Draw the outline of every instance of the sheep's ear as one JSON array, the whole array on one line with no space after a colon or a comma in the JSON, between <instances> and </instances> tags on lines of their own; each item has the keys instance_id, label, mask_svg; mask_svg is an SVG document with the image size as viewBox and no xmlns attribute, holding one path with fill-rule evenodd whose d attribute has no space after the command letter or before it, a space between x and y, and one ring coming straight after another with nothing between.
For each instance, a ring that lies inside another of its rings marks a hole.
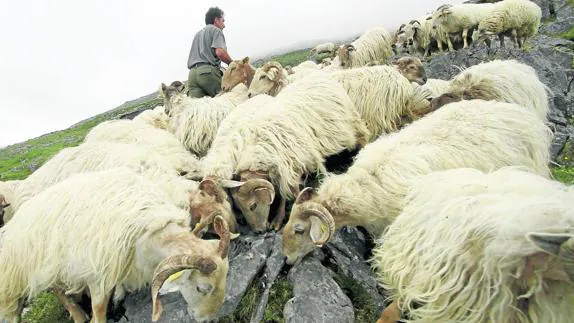
<instances>
[{"instance_id":1,"label":"sheep's ear","mask_svg":"<svg viewBox=\"0 0 574 323\"><path fill-rule=\"evenodd\" d=\"M7 203L0 206L0 207L5 208L9 207L11 204L9 203Z\"/></svg>"},{"instance_id":2,"label":"sheep's ear","mask_svg":"<svg viewBox=\"0 0 574 323\"><path fill-rule=\"evenodd\" d=\"M242 64L246 64L249 63L249 57L247 56L242 59Z\"/></svg>"},{"instance_id":3,"label":"sheep's ear","mask_svg":"<svg viewBox=\"0 0 574 323\"><path fill-rule=\"evenodd\" d=\"M569 240L573 235L563 234L542 233L536 232L531 232L526 235L527 239L539 248L545 252L558 257L562 244Z\"/></svg>"},{"instance_id":4,"label":"sheep's ear","mask_svg":"<svg viewBox=\"0 0 574 323\"><path fill-rule=\"evenodd\" d=\"M295 203L298 204L302 203L311 199L315 194L315 190L311 187L307 187L301 191L297 197Z\"/></svg>"},{"instance_id":5,"label":"sheep's ear","mask_svg":"<svg viewBox=\"0 0 574 323\"><path fill-rule=\"evenodd\" d=\"M221 180L222 187L227 188L236 188L241 186L245 184L245 182L232 180L228 180L224 179L225 180Z\"/></svg>"}]
</instances>

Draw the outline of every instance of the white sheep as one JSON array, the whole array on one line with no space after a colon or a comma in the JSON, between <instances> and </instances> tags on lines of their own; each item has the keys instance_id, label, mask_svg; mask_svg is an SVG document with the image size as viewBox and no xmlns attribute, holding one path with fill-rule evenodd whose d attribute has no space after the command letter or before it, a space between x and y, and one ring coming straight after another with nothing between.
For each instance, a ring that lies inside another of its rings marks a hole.
<instances>
[{"instance_id":1,"label":"white sheep","mask_svg":"<svg viewBox=\"0 0 574 323\"><path fill-rule=\"evenodd\" d=\"M429 95L428 98L430 99L438 97L445 93L450 92L450 81L443 80L439 79L428 79L422 86L415 82L410 83L416 88L421 88L421 90L425 90Z\"/></svg>"},{"instance_id":2,"label":"white sheep","mask_svg":"<svg viewBox=\"0 0 574 323\"><path fill-rule=\"evenodd\" d=\"M160 91L170 116L169 129L188 151L200 157L205 155L221 122L234 107L248 99L247 94L247 87L241 83L233 87L229 92L221 93L214 97L194 98L190 98L186 94L179 91L171 85L167 86L162 83Z\"/></svg>"},{"instance_id":3,"label":"white sheep","mask_svg":"<svg viewBox=\"0 0 574 323\"><path fill-rule=\"evenodd\" d=\"M155 127L160 129L164 129L164 130L168 128L169 121L169 117L165 113L165 108L162 106L158 106L153 109L149 109L142 112L132 119L135 121L140 121L145 122Z\"/></svg>"},{"instance_id":4,"label":"white sheep","mask_svg":"<svg viewBox=\"0 0 574 323\"><path fill-rule=\"evenodd\" d=\"M443 29L443 33L450 34L461 34L463 41L463 48L468 47L468 34L470 30L478 26L479 22L490 15L494 5L489 3L483 3L479 4L473 4L445 5L440 6L432 15L433 25L433 29L441 25ZM451 39L446 35L449 50L454 50L454 49Z\"/></svg>"},{"instance_id":5,"label":"white sheep","mask_svg":"<svg viewBox=\"0 0 574 323\"><path fill-rule=\"evenodd\" d=\"M80 294L88 288L92 303L93 317L91 322L106 323L106 308L113 289L117 287L130 292L151 284L153 308L152 320L157 321L162 309L158 297L158 292L164 282L171 274L188 269L191 273L181 287L183 296L187 298L189 314L198 320L210 318L217 313L224 299L228 262L229 231L223 218L217 218L215 225L222 240L202 240L189 231L190 224L187 212L173 205L168 197L151 182L124 167L105 171L79 174L48 188L21 206L14 218L0 230L2 238L2 251L0 255L0 317L18 323L24 301L50 289L60 290L60 294ZM86 317L77 307L72 313L80 321Z\"/></svg>"},{"instance_id":6,"label":"white sheep","mask_svg":"<svg viewBox=\"0 0 574 323\"><path fill-rule=\"evenodd\" d=\"M17 199L16 189L22 182L22 180L11 180L7 181L0 181L0 227L1 227L12 218L17 208L16 204L19 199Z\"/></svg>"},{"instance_id":7,"label":"white sheep","mask_svg":"<svg viewBox=\"0 0 574 323\"><path fill-rule=\"evenodd\" d=\"M311 49L311 53L317 54L328 53L332 53L336 50L336 46L335 44L331 42L326 42L328 43L323 43L319 44L313 48Z\"/></svg>"},{"instance_id":8,"label":"white sheep","mask_svg":"<svg viewBox=\"0 0 574 323\"><path fill-rule=\"evenodd\" d=\"M432 18L432 15L425 15L411 21L405 25L403 29L405 41L407 45L411 52L418 52L421 56L426 56L430 55L430 48L432 28L432 19L426 19L428 18Z\"/></svg>"},{"instance_id":9,"label":"white sheep","mask_svg":"<svg viewBox=\"0 0 574 323\"><path fill-rule=\"evenodd\" d=\"M84 142L113 142L137 144L151 148L156 154L161 156L171 163L178 172L182 174L186 174L186 178L195 179L201 178L201 167L197 157L188 152L182 144L172 134L165 130L156 128L148 124L131 120L110 120L103 122L91 129L85 137Z\"/></svg>"},{"instance_id":10,"label":"white sheep","mask_svg":"<svg viewBox=\"0 0 574 323\"><path fill-rule=\"evenodd\" d=\"M505 166L520 165L527 167L541 175L548 176L549 148L552 136L550 129L535 115L516 105L494 101L470 100L450 104L410 124L398 132L381 137L361 150L346 173L325 177L316 194L311 187L301 191L291 211L290 218L283 231L283 253L290 264L300 261L307 253L329 241L335 229L345 226L363 226L373 237L378 237L383 231L399 214L404 206L404 197L413 180L419 176L435 171L464 167L469 167L487 171Z\"/></svg>"},{"instance_id":11,"label":"white sheep","mask_svg":"<svg viewBox=\"0 0 574 323\"><path fill-rule=\"evenodd\" d=\"M109 169L119 167L125 167L155 182L169 192L176 204L184 209L189 209L189 198L187 193L199 185L195 182L184 179L178 180L179 176L173 166L161 156L154 154L153 150L147 147L124 143L108 142L87 142L75 147L64 148L51 158L19 184L13 193L19 197L13 204L17 210L23 203L52 185L62 181L75 174Z\"/></svg>"},{"instance_id":12,"label":"white sheep","mask_svg":"<svg viewBox=\"0 0 574 323\"><path fill-rule=\"evenodd\" d=\"M388 31L383 27L376 27L368 30L357 39L350 44L341 45L338 50L337 57L339 58L340 66L344 68L351 68L364 66L369 63L388 59L393 53L391 45L392 43L392 38Z\"/></svg>"},{"instance_id":13,"label":"white sheep","mask_svg":"<svg viewBox=\"0 0 574 323\"><path fill-rule=\"evenodd\" d=\"M431 105L433 110L438 108L447 103L460 100L473 99L495 100L503 102L514 103L532 111L542 120L546 120L549 108L548 97L549 88L540 81L533 67L515 60L495 60L474 65L465 69L453 78L450 82L450 91L432 100Z\"/></svg>"},{"instance_id":14,"label":"white sheep","mask_svg":"<svg viewBox=\"0 0 574 323\"><path fill-rule=\"evenodd\" d=\"M378 272L379 279L393 301L378 322L398 322L401 312L408 316L407 322L544 322L554 323L570 322L574 316L572 304L574 271L572 265L574 257L573 239L574 219L574 195L562 184L514 167L506 167L490 173L484 173L478 170L466 168L431 173L414 182L405 200L405 208L383 235L373 253L372 265Z\"/></svg>"},{"instance_id":15,"label":"white sheep","mask_svg":"<svg viewBox=\"0 0 574 323\"><path fill-rule=\"evenodd\" d=\"M492 35L499 35L501 46L504 46L502 35L510 35L518 46L519 48L523 47L525 41L537 34L540 25L542 14L541 8L534 2L527 0L504 0L494 4L494 8L489 16L480 21L477 32L473 36L476 44Z\"/></svg>"},{"instance_id":16,"label":"white sheep","mask_svg":"<svg viewBox=\"0 0 574 323\"><path fill-rule=\"evenodd\" d=\"M280 224L284 215L285 200L297 195L302 175L313 172L325 172L324 159L345 150L353 150L364 145L369 134L367 129L342 86L333 81L324 73L317 73L301 79L288 86L267 104L252 113L248 122L237 121L229 116L223 122L209 152L203 160L205 179L201 182L210 181L226 186L221 180L231 180L235 173L241 182L235 184L240 187L232 193L236 202L254 231L264 231L268 225L269 208L277 190L280 202L275 224ZM222 193L216 196L226 195Z\"/></svg>"}]
</instances>

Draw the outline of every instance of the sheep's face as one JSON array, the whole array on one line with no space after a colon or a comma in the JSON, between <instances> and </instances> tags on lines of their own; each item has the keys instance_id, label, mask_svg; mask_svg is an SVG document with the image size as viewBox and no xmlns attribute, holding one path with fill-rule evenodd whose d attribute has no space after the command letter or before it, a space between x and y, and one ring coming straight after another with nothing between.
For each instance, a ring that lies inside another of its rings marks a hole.
<instances>
[{"instance_id":1,"label":"sheep's face","mask_svg":"<svg viewBox=\"0 0 574 323\"><path fill-rule=\"evenodd\" d=\"M178 81L174 81L168 86L161 82L160 91L159 89L160 95L164 100L165 114L171 117L171 112L170 106L171 108L170 100L174 97L178 95L183 95L184 93L185 86L182 82Z\"/></svg>"},{"instance_id":2,"label":"sheep's face","mask_svg":"<svg viewBox=\"0 0 574 323\"><path fill-rule=\"evenodd\" d=\"M343 67L347 67L350 65L350 61L352 53L355 49L356 48L352 45L344 45L340 46L337 53L340 61L340 65Z\"/></svg>"},{"instance_id":3,"label":"sheep's face","mask_svg":"<svg viewBox=\"0 0 574 323\"><path fill-rule=\"evenodd\" d=\"M462 100L462 96L455 94L457 93L445 93L431 100L431 111L434 111L447 104L457 102Z\"/></svg>"},{"instance_id":4,"label":"sheep's face","mask_svg":"<svg viewBox=\"0 0 574 323\"><path fill-rule=\"evenodd\" d=\"M213 319L218 312L224 302L226 286L226 279L228 272L229 266L227 258L212 257L216 265L216 269L212 272L208 274L202 272L198 270L189 270L180 277L180 291L188 306L188 313L197 321L201 322Z\"/></svg>"},{"instance_id":5,"label":"sheep's face","mask_svg":"<svg viewBox=\"0 0 574 323\"><path fill-rule=\"evenodd\" d=\"M208 224L212 222L215 215L220 215L225 219L227 224L232 232L236 232L236 221L227 194L224 189L211 179L204 179L199 185L197 189L192 190L190 193L190 210L192 217L191 223L199 231L204 232L208 230Z\"/></svg>"},{"instance_id":6,"label":"sheep's face","mask_svg":"<svg viewBox=\"0 0 574 323\"><path fill-rule=\"evenodd\" d=\"M265 232L268 228L268 218L271 205L275 197L275 191L274 187L268 180L266 174L246 171L241 174L241 181L242 185L232 190L232 196L236 206L240 209L242 213L252 230L257 233Z\"/></svg>"},{"instance_id":7,"label":"sheep's face","mask_svg":"<svg viewBox=\"0 0 574 323\"><path fill-rule=\"evenodd\" d=\"M420 85L425 84L427 80L426 73L421 61L415 57L403 57L399 59L392 62L392 65L407 79L411 82L415 82Z\"/></svg>"},{"instance_id":8,"label":"sheep's face","mask_svg":"<svg viewBox=\"0 0 574 323\"><path fill-rule=\"evenodd\" d=\"M256 70L255 74L251 83L249 87L248 96L250 98L259 94L266 94L274 96L276 95L279 88L283 86L286 81L283 75L283 68L279 63L275 62L267 62L260 68Z\"/></svg>"},{"instance_id":9,"label":"sheep's face","mask_svg":"<svg viewBox=\"0 0 574 323\"><path fill-rule=\"evenodd\" d=\"M317 196L311 188L305 188L298 196L290 214L289 220L283 229L282 240L282 252L286 259L286 263L292 265L298 264L303 258L303 257L328 241L332 235L335 229L335 225L333 219L328 210L317 201Z\"/></svg>"},{"instance_id":10,"label":"sheep's face","mask_svg":"<svg viewBox=\"0 0 574 323\"><path fill-rule=\"evenodd\" d=\"M450 9L451 5L443 5L438 8L432 15L432 17L433 23L431 28L436 29L447 21L452 13L452 10Z\"/></svg>"},{"instance_id":11,"label":"sheep's face","mask_svg":"<svg viewBox=\"0 0 574 323\"><path fill-rule=\"evenodd\" d=\"M249 78L253 75L253 71L249 63L249 57L246 57L241 60L234 61L230 63L227 69L223 74L222 81L222 92L228 92L232 90L235 86L241 83L247 84L249 82Z\"/></svg>"}]
</instances>

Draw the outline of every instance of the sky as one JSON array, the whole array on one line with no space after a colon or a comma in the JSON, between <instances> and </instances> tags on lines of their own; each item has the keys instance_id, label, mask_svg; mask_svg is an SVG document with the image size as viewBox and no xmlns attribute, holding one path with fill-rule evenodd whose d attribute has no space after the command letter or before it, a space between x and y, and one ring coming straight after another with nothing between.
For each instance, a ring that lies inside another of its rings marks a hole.
<instances>
[{"instance_id":1,"label":"sky","mask_svg":"<svg viewBox=\"0 0 574 323\"><path fill-rule=\"evenodd\" d=\"M302 41L344 39L358 34L371 27L384 26L391 32L401 24L426 13L444 3L458 4L463 1L427 0L313 0L299 1L227 0L213 1L169 0L156 1L142 0L109 0L89 1L63 0L6 1L0 13L0 25L2 44L0 52L0 147L28 140L50 132L64 129L80 121L115 108L125 102L156 91L162 83L188 79L186 61L194 34L204 26L205 13L210 6L219 6L225 13L225 35L229 54L234 59L259 56L285 48L290 48Z\"/></svg>"}]
</instances>

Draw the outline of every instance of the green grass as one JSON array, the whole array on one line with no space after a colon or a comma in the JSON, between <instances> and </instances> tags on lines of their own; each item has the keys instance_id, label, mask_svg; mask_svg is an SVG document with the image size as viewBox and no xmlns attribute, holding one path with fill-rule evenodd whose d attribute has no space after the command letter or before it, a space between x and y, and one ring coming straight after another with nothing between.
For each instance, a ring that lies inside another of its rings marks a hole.
<instances>
[{"instance_id":1,"label":"green grass","mask_svg":"<svg viewBox=\"0 0 574 323\"><path fill-rule=\"evenodd\" d=\"M293 297L292 286L286 278L287 277L280 276L274 283L270 291L267 307L265 308L264 315L262 322L275 323L284 323L283 308L286 302ZM261 297L264 290L260 281L261 280L255 280L247 290L243 296L239 304L234 312L218 320L219 323L245 323L250 322L251 317L255 312Z\"/></svg>"},{"instance_id":2,"label":"green grass","mask_svg":"<svg viewBox=\"0 0 574 323\"><path fill-rule=\"evenodd\" d=\"M553 168L552 171L553 178L559 181L568 185L574 185L574 167L567 167L563 168Z\"/></svg>"},{"instance_id":3,"label":"green grass","mask_svg":"<svg viewBox=\"0 0 574 323\"><path fill-rule=\"evenodd\" d=\"M70 323L73 321L69 319L68 314L56 297L49 293L42 293L31 302L30 306L30 310L25 313L22 317L22 323Z\"/></svg>"},{"instance_id":4,"label":"green grass","mask_svg":"<svg viewBox=\"0 0 574 323\"><path fill-rule=\"evenodd\" d=\"M291 66L295 66L307 60L309 60L310 56L310 49L301 49L303 50L299 50L284 54L280 55L273 56L272 55L271 60L279 62L282 66L291 65Z\"/></svg>"},{"instance_id":5,"label":"green grass","mask_svg":"<svg viewBox=\"0 0 574 323\"><path fill-rule=\"evenodd\" d=\"M563 33L559 35L562 38L569 40L574 41L574 27L571 28L571 29L566 32Z\"/></svg>"},{"instance_id":6,"label":"green grass","mask_svg":"<svg viewBox=\"0 0 574 323\"><path fill-rule=\"evenodd\" d=\"M374 322L378 320L376 306L373 300L362 286L352 279L340 274L337 274L333 277L343 291L349 298L353 305L355 313L355 322Z\"/></svg>"}]
</instances>

